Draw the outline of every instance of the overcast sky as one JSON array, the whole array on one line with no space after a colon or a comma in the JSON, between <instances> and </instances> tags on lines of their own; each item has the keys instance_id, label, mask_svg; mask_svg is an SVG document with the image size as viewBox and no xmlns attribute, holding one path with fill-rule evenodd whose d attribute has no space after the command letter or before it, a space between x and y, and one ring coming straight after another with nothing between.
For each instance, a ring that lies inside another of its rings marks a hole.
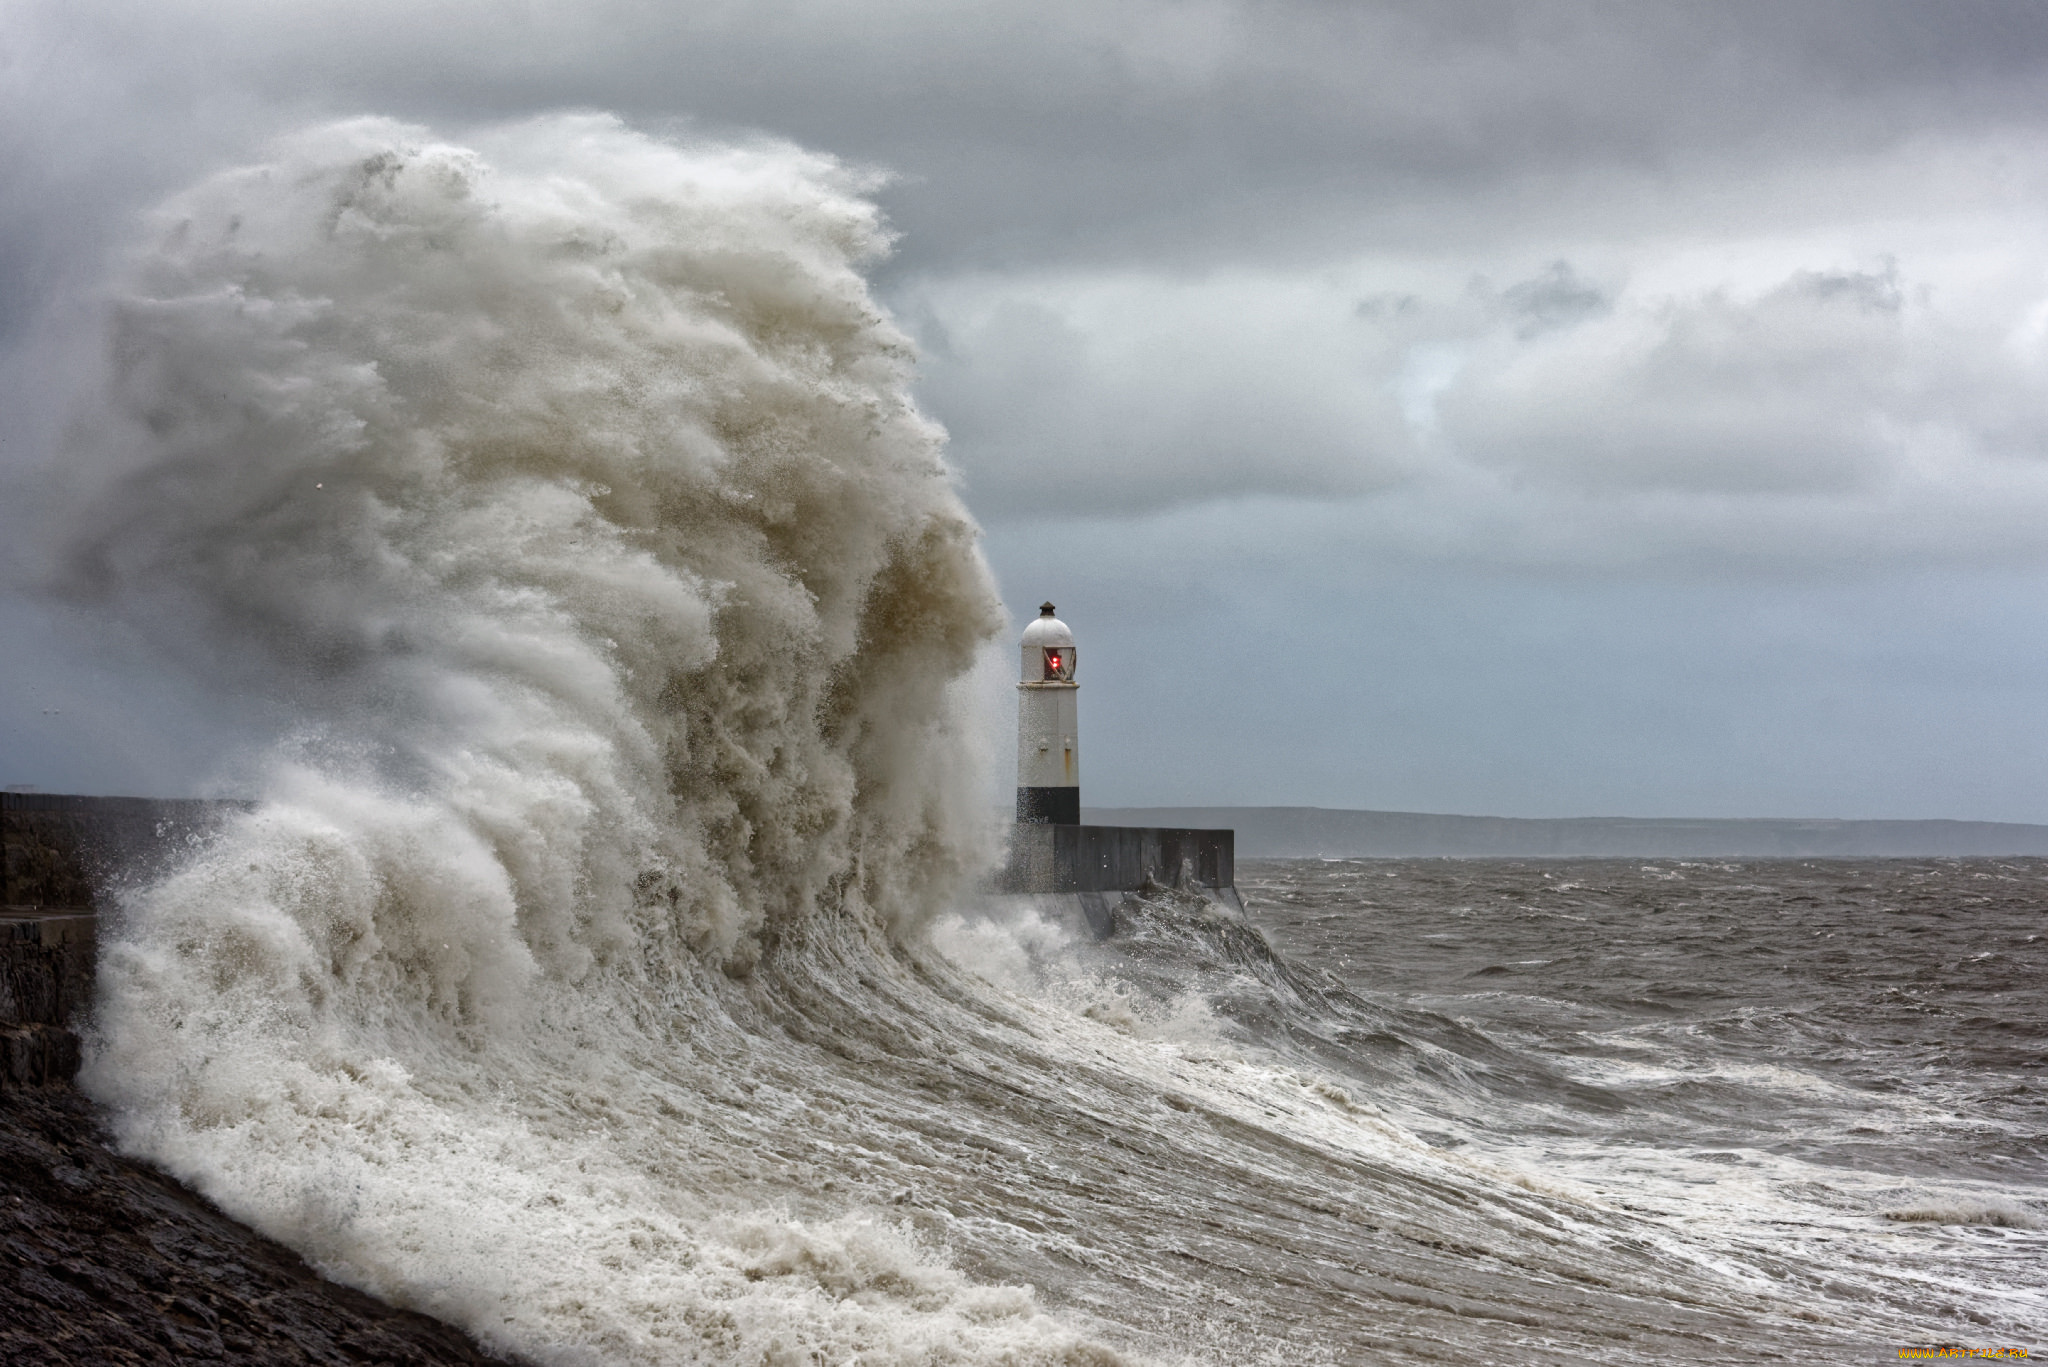
<instances>
[{"instance_id":1,"label":"overcast sky","mask_svg":"<svg viewBox=\"0 0 2048 1367\"><path fill-rule=\"evenodd\" d=\"M650 131L786 138L891 176L880 197L901 238L877 285L924 351L922 400L943 424L1014 615L1053 597L1081 644L1085 799L1092 804L1286 803L1507 814L1948 816L2048 822L2048 8L2036 3L1269 3L764 3L0 0L0 467L18 513L66 418L63 381L99 343L91 287L148 204L309 120L370 111L444 131L565 106L607 109ZM105 631L17 592L0 601L0 781L54 789L173 791L199 783L228 740L278 721L199 694Z\"/></svg>"}]
</instances>

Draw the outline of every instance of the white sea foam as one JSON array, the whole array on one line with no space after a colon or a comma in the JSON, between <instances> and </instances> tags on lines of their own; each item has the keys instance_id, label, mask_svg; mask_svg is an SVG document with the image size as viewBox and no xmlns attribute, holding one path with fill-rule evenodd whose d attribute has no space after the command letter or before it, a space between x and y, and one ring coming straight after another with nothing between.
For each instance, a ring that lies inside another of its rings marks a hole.
<instances>
[{"instance_id":1,"label":"white sea foam","mask_svg":"<svg viewBox=\"0 0 2048 1367\"><path fill-rule=\"evenodd\" d=\"M1950 1196L1918 1204L1885 1211L1885 1218L1896 1222L1975 1226L2030 1230L2042 1229L2047 1222L2031 1210L2016 1202L1999 1198Z\"/></svg>"},{"instance_id":2,"label":"white sea foam","mask_svg":"<svg viewBox=\"0 0 2048 1367\"><path fill-rule=\"evenodd\" d=\"M838 1217L780 1215L761 1158L705 1124L706 1094L759 1086L720 998L773 947L816 934L884 938L929 915L986 851L950 686L999 620L990 582L940 456L941 434L907 398L909 351L856 272L887 240L854 175L788 146L675 146L590 115L500 127L465 147L378 119L318 127L166 204L118 294L115 393L82 454L102 480L69 549L72 587L142 621L206 677L290 699L305 730L270 763L262 802L179 872L130 896L106 948L88 1087L113 1110L119 1137L342 1278L550 1362L1107 1361L1110 1355L1042 1316L1028 1290L976 1286L912 1235L842 1200Z\"/></svg>"}]
</instances>

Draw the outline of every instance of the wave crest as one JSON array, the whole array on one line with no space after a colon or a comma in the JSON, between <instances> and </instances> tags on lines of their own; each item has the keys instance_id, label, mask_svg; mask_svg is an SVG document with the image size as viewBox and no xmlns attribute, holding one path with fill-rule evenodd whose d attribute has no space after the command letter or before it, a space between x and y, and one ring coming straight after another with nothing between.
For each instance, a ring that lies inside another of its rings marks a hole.
<instances>
[{"instance_id":1,"label":"wave crest","mask_svg":"<svg viewBox=\"0 0 2048 1367\"><path fill-rule=\"evenodd\" d=\"M128 894L105 948L87 1087L113 1108L120 1137L346 1281L460 1319L487 1340L570 1360L590 1344L624 1360L691 1359L706 1346L688 1326L650 1331L644 1297L713 1301L738 1326L746 1296L802 1300L733 1340L834 1343L841 1289L824 1273L725 1284L715 1175L661 1149L665 1123L700 1108L715 1062L662 1064L734 1030L714 987L807 935L897 935L932 912L988 851L955 683L1001 620L991 580L941 454L943 434L910 401L911 349L872 299L858 268L888 245L863 181L834 162L781 144L674 146L590 114L495 128L462 147L388 120L361 119L306 131L167 203L116 292L113 390L81 456L100 483L75 520L64 565L69 588L137 621L203 679L290 706L303 725L266 763L263 800L170 875ZM864 1245L901 1264L907 1325L953 1294L885 1238ZM1029 1308L975 1292L954 1337L1011 1336ZM643 1263L628 1295L594 1291L623 1260ZM1031 1329L1052 1361L1078 1341Z\"/></svg>"}]
</instances>

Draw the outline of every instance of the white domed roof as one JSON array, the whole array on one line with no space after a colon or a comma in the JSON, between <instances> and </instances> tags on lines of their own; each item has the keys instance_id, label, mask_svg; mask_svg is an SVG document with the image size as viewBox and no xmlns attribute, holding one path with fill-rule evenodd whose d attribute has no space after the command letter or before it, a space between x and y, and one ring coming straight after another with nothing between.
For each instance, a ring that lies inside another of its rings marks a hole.
<instances>
[{"instance_id":1,"label":"white domed roof","mask_svg":"<svg viewBox=\"0 0 2048 1367\"><path fill-rule=\"evenodd\" d=\"M1074 645L1073 634L1067 626L1053 615L1053 605L1049 602L1042 605L1041 615L1027 626L1021 638L1021 645L1027 649L1070 647Z\"/></svg>"}]
</instances>

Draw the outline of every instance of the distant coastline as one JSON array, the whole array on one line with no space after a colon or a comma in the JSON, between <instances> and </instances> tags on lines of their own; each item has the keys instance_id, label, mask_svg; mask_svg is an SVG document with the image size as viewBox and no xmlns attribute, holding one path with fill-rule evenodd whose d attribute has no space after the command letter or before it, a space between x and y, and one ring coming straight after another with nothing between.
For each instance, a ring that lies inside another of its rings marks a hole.
<instances>
[{"instance_id":1,"label":"distant coastline","mask_svg":"<svg viewBox=\"0 0 2048 1367\"><path fill-rule=\"evenodd\" d=\"M2048 825L1942 820L1718 819L1592 817L1545 819L1295 807L1135 807L1083 809L1082 820L1087 823L1235 829L1238 858L1379 857L1667 857L1730 858L2048 856Z\"/></svg>"}]
</instances>

